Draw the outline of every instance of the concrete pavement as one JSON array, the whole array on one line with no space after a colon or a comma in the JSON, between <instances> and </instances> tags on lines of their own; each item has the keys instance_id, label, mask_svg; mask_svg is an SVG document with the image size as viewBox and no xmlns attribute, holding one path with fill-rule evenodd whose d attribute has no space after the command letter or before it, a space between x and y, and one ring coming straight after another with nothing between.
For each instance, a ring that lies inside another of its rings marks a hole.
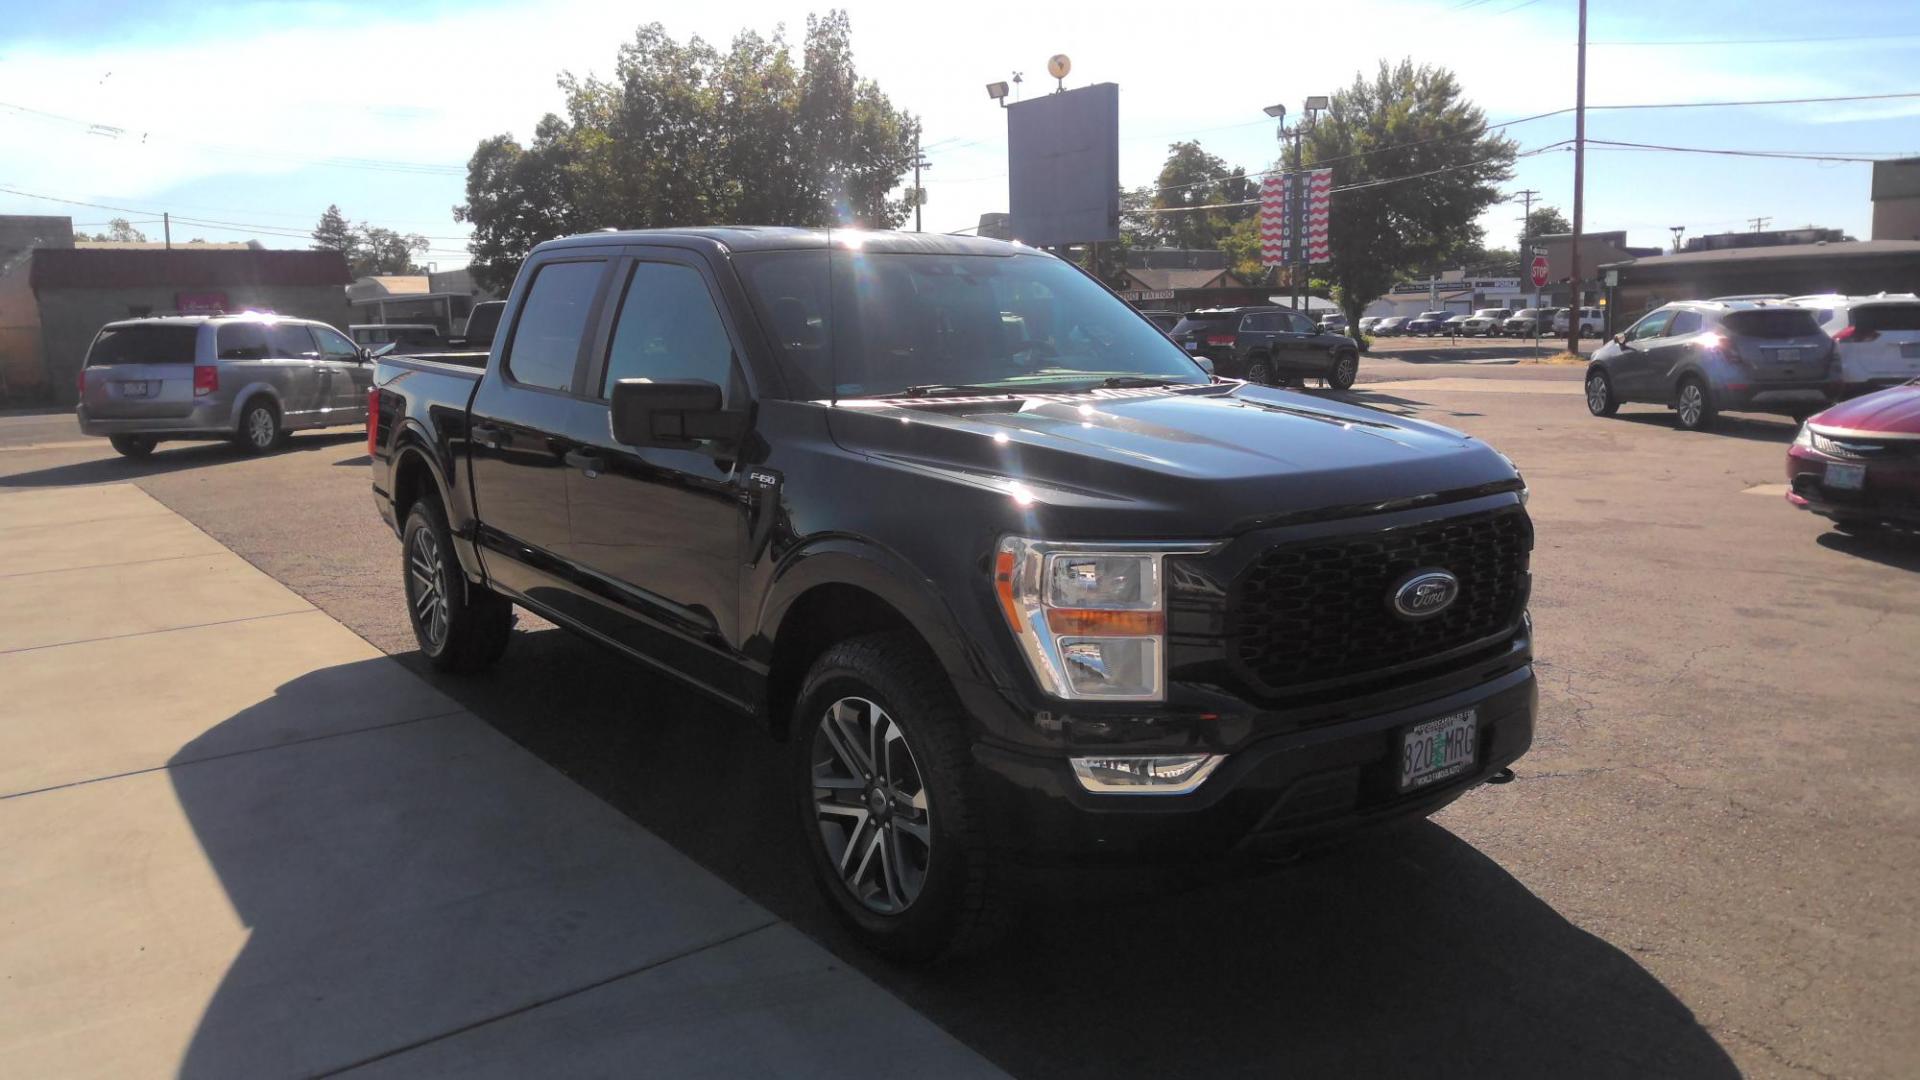
<instances>
[{"instance_id":1,"label":"concrete pavement","mask_svg":"<svg viewBox=\"0 0 1920 1080\"><path fill-rule=\"evenodd\" d=\"M851 1045L890 1071L945 1076L998 1074L982 1059L804 936L477 719L335 621L130 484L0 494L0 942L0 1072L40 1076L442 1074L824 1075L845 1070Z\"/></svg>"}]
</instances>

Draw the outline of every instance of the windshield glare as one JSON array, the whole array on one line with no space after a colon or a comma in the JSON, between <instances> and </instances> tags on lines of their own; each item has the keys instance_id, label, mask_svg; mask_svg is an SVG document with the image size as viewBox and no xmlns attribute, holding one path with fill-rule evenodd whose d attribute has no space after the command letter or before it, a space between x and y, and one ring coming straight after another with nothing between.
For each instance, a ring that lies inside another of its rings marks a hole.
<instances>
[{"instance_id":1,"label":"windshield glare","mask_svg":"<svg viewBox=\"0 0 1920 1080\"><path fill-rule=\"evenodd\" d=\"M740 256L752 301L772 331L791 393L802 399L885 396L942 384L1057 392L1104 386L1108 380L1151 379L1197 386L1211 381L1196 363L1147 320L1075 268L1053 257L835 251L829 276L826 251L788 251Z\"/></svg>"}]
</instances>

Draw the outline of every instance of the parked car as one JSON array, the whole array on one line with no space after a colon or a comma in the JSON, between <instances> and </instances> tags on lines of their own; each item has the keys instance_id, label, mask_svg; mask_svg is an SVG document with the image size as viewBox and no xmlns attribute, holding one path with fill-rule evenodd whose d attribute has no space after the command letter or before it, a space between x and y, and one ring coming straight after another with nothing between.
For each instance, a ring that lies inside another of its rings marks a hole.
<instances>
[{"instance_id":1,"label":"parked car","mask_svg":"<svg viewBox=\"0 0 1920 1080\"><path fill-rule=\"evenodd\" d=\"M82 434L108 438L115 451L130 458L145 458L161 441L230 439L242 450L257 454L280 446L287 431L363 422L371 378L370 353L327 324L254 312L241 314L144 317L107 323L95 336L78 377L77 417Z\"/></svg>"},{"instance_id":2,"label":"parked car","mask_svg":"<svg viewBox=\"0 0 1920 1080\"><path fill-rule=\"evenodd\" d=\"M1305 314L1283 309L1245 312L1240 318L1232 351L1224 366L1217 367L1218 374L1262 384L1297 383L1306 378L1321 378L1329 386L1342 391L1351 387L1357 375L1359 355L1356 341L1343 333L1318 329Z\"/></svg>"},{"instance_id":3,"label":"parked car","mask_svg":"<svg viewBox=\"0 0 1920 1080\"><path fill-rule=\"evenodd\" d=\"M462 334L461 346L466 349L486 349L490 347L498 327L501 314L504 308L504 301L482 301L473 306Z\"/></svg>"},{"instance_id":4,"label":"parked car","mask_svg":"<svg viewBox=\"0 0 1920 1080\"><path fill-rule=\"evenodd\" d=\"M1579 309L1579 335L1583 338L1598 337L1605 322L1603 313L1600 308L1587 307ZM1551 333L1556 336L1563 336L1569 333L1572 309L1557 309L1552 318Z\"/></svg>"},{"instance_id":5,"label":"parked car","mask_svg":"<svg viewBox=\"0 0 1920 1080\"><path fill-rule=\"evenodd\" d=\"M361 346L370 347L391 343L402 353L413 350L443 351L449 344L436 324L350 324L348 331L353 340Z\"/></svg>"},{"instance_id":6,"label":"parked car","mask_svg":"<svg viewBox=\"0 0 1920 1080\"><path fill-rule=\"evenodd\" d=\"M1173 311L1155 310L1143 310L1139 313L1164 332L1170 332L1182 317L1181 313Z\"/></svg>"},{"instance_id":7,"label":"parked car","mask_svg":"<svg viewBox=\"0 0 1920 1080\"><path fill-rule=\"evenodd\" d=\"M1805 420L1787 457L1787 473L1790 489L1786 497L1790 504L1833 519L1838 529L1851 532L1870 531L1891 522L1920 527L1920 436L1920 379L1851 399Z\"/></svg>"},{"instance_id":8,"label":"parked car","mask_svg":"<svg viewBox=\"0 0 1920 1080\"><path fill-rule=\"evenodd\" d=\"M1470 313L1461 312L1452 315L1442 323L1441 332L1453 337L1464 336L1464 324L1472 317Z\"/></svg>"},{"instance_id":9,"label":"parked car","mask_svg":"<svg viewBox=\"0 0 1920 1080\"><path fill-rule=\"evenodd\" d=\"M1380 318L1373 328L1373 333L1377 336L1399 336L1406 333L1406 327L1409 317L1403 316L1390 316Z\"/></svg>"},{"instance_id":10,"label":"parked car","mask_svg":"<svg viewBox=\"0 0 1920 1080\"><path fill-rule=\"evenodd\" d=\"M1422 312L1406 322L1404 329L1407 334L1428 336L1442 332L1446 321L1453 313L1443 310Z\"/></svg>"},{"instance_id":11,"label":"parked car","mask_svg":"<svg viewBox=\"0 0 1920 1080\"><path fill-rule=\"evenodd\" d=\"M1227 375L1233 370L1236 344L1241 320L1247 313L1283 310L1269 305L1194 310L1185 313L1167 334L1190 355L1207 359L1221 375Z\"/></svg>"},{"instance_id":12,"label":"parked car","mask_svg":"<svg viewBox=\"0 0 1920 1080\"><path fill-rule=\"evenodd\" d=\"M1321 316L1316 327L1321 333L1344 333L1349 325L1347 317L1340 313L1332 313Z\"/></svg>"},{"instance_id":13,"label":"parked car","mask_svg":"<svg viewBox=\"0 0 1920 1080\"><path fill-rule=\"evenodd\" d=\"M1842 397L1851 397L1920 378L1920 298L1913 294L1883 294L1861 297L1800 297L1793 302L1812 311L1824 330L1833 337L1838 351Z\"/></svg>"},{"instance_id":14,"label":"parked car","mask_svg":"<svg viewBox=\"0 0 1920 1080\"><path fill-rule=\"evenodd\" d=\"M1478 310L1465 318L1461 323L1460 332L1463 336L1497 336L1501 333L1502 325L1513 313L1512 309L1504 308L1487 308Z\"/></svg>"},{"instance_id":15,"label":"parked car","mask_svg":"<svg viewBox=\"0 0 1920 1080\"><path fill-rule=\"evenodd\" d=\"M1674 409L1681 429L1696 430L1710 427L1719 411L1778 412L1804 419L1829 403L1838 387L1834 343L1821 331L1811 312L1793 305L1762 301L1682 301L1659 307L1594 352L1587 369L1585 385L1588 408L1594 415L1612 416L1623 402L1659 403Z\"/></svg>"},{"instance_id":16,"label":"parked car","mask_svg":"<svg viewBox=\"0 0 1920 1080\"><path fill-rule=\"evenodd\" d=\"M1538 331L1544 329L1542 322L1543 317L1550 318L1550 309L1527 308L1518 310L1502 323L1502 331L1506 336L1519 337L1534 337Z\"/></svg>"},{"instance_id":17,"label":"parked car","mask_svg":"<svg viewBox=\"0 0 1920 1080\"><path fill-rule=\"evenodd\" d=\"M1008 864L1287 852L1360 826L1423 817L1508 769L1531 743L1537 695L1527 608L1532 529L1513 464L1480 440L1416 419L1236 381L1218 381L1079 268L1041 251L979 238L869 232L854 250L815 230L706 228L581 235L536 246L511 289L502 334L482 371L415 357L379 362L368 427L374 502L401 539L405 605L424 660L445 670L479 671L502 655L517 604L762 720L791 747L778 795L829 908L870 948L919 960L982 941L1009 892ZM635 761L639 769L735 769L697 757Z\"/></svg>"},{"instance_id":18,"label":"parked car","mask_svg":"<svg viewBox=\"0 0 1920 1080\"><path fill-rule=\"evenodd\" d=\"M1372 334L1375 330L1378 324L1382 321L1381 317L1363 317L1359 320L1358 327L1361 334L1366 335Z\"/></svg>"}]
</instances>

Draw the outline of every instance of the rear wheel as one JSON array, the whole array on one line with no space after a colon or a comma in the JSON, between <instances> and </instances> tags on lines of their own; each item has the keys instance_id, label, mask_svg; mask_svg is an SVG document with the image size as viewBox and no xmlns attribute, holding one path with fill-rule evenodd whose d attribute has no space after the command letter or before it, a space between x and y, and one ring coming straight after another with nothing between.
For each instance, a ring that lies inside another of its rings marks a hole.
<instances>
[{"instance_id":1,"label":"rear wheel","mask_svg":"<svg viewBox=\"0 0 1920 1080\"><path fill-rule=\"evenodd\" d=\"M281 426L279 414L270 401L262 396L249 401L244 408L235 440L236 444L244 453L261 454L277 448L282 444L285 434Z\"/></svg>"},{"instance_id":2,"label":"rear wheel","mask_svg":"<svg viewBox=\"0 0 1920 1080\"><path fill-rule=\"evenodd\" d=\"M115 435L108 438L113 449L121 455L130 459L144 459L151 455L157 444L157 440L151 436L137 435Z\"/></svg>"},{"instance_id":3,"label":"rear wheel","mask_svg":"<svg viewBox=\"0 0 1920 1080\"><path fill-rule=\"evenodd\" d=\"M466 673L482 670L496 662L507 646L513 622L512 604L497 594L468 581L455 555L444 512L434 497L418 500L410 510L403 533L403 569L410 622L423 655L438 669Z\"/></svg>"},{"instance_id":4,"label":"rear wheel","mask_svg":"<svg viewBox=\"0 0 1920 1080\"><path fill-rule=\"evenodd\" d=\"M1678 425L1682 430L1695 431L1705 430L1711 427L1716 416L1709 393L1703 381L1698 376L1688 376L1680 383L1676 396L1676 417Z\"/></svg>"},{"instance_id":5,"label":"rear wheel","mask_svg":"<svg viewBox=\"0 0 1920 1080\"><path fill-rule=\"evenodd\" d=\"M1592 416L1609 417L1616 414L1620 403L1613 394L1608 376L1602 370L1594 370L1588 374L1585 386L1585 393L1587 405Z\"/></svg>"},{"instance_id":6,"label":"rear wheel","mask_svg":"<svg viewBox=\"0 0 1920 1080\"><path fill-rule=\"evenodd\" d=\"M1344 391L1352 387L1357 377L1358 361L1357 353L1341 352L1336 356L1333 368L1327 378L1327 383L1331 388Z\"/></svg>"},{"instance_id":7,"label":"rear wheel","mask_svg":"<svg viewBox=\"0 0 1920 1080\"><path fill-rule=\"evenodd\" d=\"M937 664L916 639L896 631L836 643L810 668L791 727L796 806L815 877L836 915L869 949L899 960L926 961L974 949L997 936L1006 893L1003 870L990 839L966 733L968 722Z\"/></svg>"}]
</instances>

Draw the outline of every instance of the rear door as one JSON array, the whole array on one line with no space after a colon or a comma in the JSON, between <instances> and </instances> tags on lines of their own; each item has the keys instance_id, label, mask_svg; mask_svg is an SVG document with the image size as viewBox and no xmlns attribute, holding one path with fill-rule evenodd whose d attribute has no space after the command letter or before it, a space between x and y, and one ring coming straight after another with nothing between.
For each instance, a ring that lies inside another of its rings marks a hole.
<instances>
[{"instance_id":1,"label":"rear door","mask_svg":"<svg viewBox=\"0 0 1920 1080\"><path fill-rule=\"evenodd\" d=\"M597 413L596 404L581 394L590 330L596 323L614 251L603 249L567 249L523 270L524 283L497 363L482 377L471 405L468 435L479 548L488 577L504 590L541 607L579 620L588 608L566 558L570 535L566 457L580 447L568 434L589 427Z\"/></svg>"},{"instance_id":2,"label":"rear door","mask_svg":"<svg viewBox=\"0 0 1920 1080\"><path fill-rule=\"evenodd\" d=\"M185 417L194 407L193 372L201 323L151 323L110 325L99 331L90 347L82 371L81 405L89 419L118 420Z\"/></svg>"},{"instance_id":3,"label":"rear door","mask_svg":"<svg viewBox=\"0 0 1920 1080\"><path fill-rule=\"evenodd\" d=\"M326 406L328 423L348 423L364 421L367 396L372 382L372 364L365 359L356 345L331 327L320 324L309 324L308 328L318 348L320 361L327 373L329 391Z\"/></svg>"},{"instance_id":4,"label":"rear door","mask_svg":"<svg viewBox=\"0 0 1920 1080\"><path fill-rule=\"evenodd\" d=\"M748 391L739 364L742 347L704 259L675 249L640 248L617 268L607 302L611 323L588 369L593 407L580 415L585 422L572 434L582 446L566 468L572 531L571 557L595 595L595 627L621 643L729 697L739 697L739 579L748 524L737 476L737 445L705 442L690 448L632 447L612 439L609 397L619 379L702 380L721 386L726 409L744 410Z\"/></svg>"}]
</instances>

